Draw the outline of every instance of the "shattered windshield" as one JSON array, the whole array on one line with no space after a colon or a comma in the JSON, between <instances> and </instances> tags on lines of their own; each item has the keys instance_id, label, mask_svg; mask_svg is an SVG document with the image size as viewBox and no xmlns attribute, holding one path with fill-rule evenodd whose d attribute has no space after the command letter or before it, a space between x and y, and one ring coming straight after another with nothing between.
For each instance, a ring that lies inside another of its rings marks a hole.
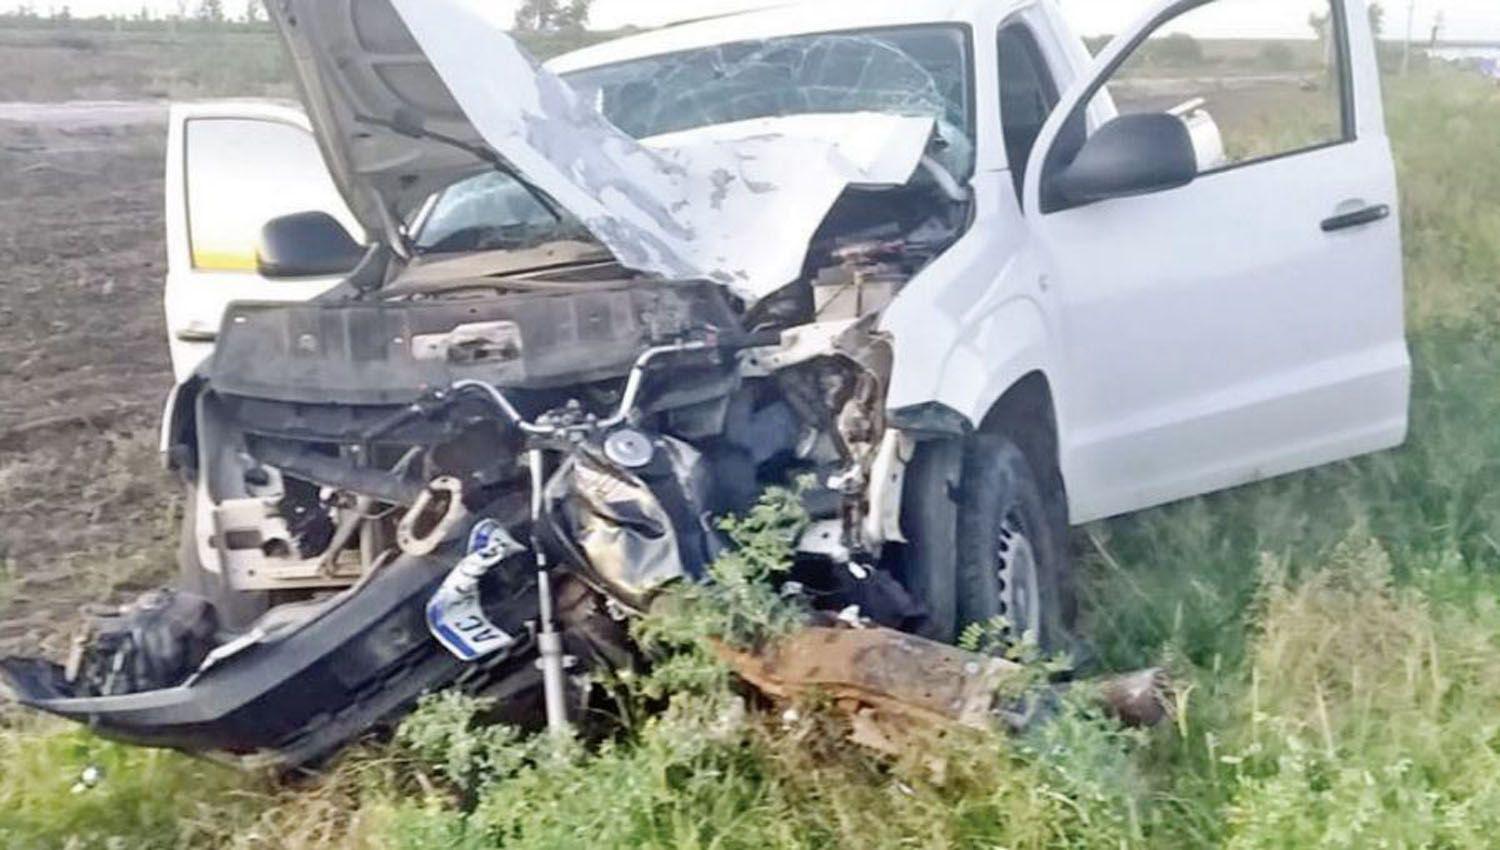
<instances>
[{"instance_id":1,"label":"shattered windshield","mask_svg":"<svg viewBox=\"0 0 1500 850\"><path fill-rule=\"evenodd\" d=\"M941 138L939 156L954 174L964 178L972 173L973 157L967 40L962 28L934 25L848 33L791 36L721 45L579 71L565 77L577 92L594 101L610 121L637 139L702 127L768 117L811 114L866 112L937 118Z\"/></svg>"},{"instance_id":2,"label":"shattered windshield","mask_svg":"<svg viewBox=\"0 0 1500 850\"><path fill-rule=\"evenodd\" d=\"M561 222L514 178L499 172L490 172L460 182L441 193L419 230L414 244L421 253L451 253L496 250L519 250L562 239L593 240L588 230L580 223L565 216Z\"/></svg>"},{"instance_id":3,"label":"shattered windshield","mask_svg":"<svg viewBox=\"0 0 1500 850\"><path fill-rule=\"evenodd\" d=\"M826 34L789 36L721 45L618 63L565 75L567 82L626 134L641 139L709 126L769 117L815 114L867 112L936 118L938 130L932 155L961 180L972 175L974 159L971 62L965 29L949 24ZM418 230L415 245L423 254L525 248L556 240L590 238L581 224L566 217L560 222L510 177L495 172L465 180L440 194Z\"/></svg>"}]
</instances>

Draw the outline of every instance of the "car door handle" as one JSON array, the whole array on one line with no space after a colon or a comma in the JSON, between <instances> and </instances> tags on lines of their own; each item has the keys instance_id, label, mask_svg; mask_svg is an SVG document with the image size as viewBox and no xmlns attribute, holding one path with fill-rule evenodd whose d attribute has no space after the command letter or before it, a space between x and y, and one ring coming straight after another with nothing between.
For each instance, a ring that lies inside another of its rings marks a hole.
<instances>
[{"instance_id":1,"label":"car door handle","mask_svg":"<svg viewBox=\"0 0 1500 850\"><path fill-rule=\"evenodd\" d=\"M1323 221L1321 225L1323 232L1329 233L1361 226L1384 220L1392 214L1389 205L1383 204L1376 204L1348 213L1336 215Z\"/></svg>"}]
</instances>

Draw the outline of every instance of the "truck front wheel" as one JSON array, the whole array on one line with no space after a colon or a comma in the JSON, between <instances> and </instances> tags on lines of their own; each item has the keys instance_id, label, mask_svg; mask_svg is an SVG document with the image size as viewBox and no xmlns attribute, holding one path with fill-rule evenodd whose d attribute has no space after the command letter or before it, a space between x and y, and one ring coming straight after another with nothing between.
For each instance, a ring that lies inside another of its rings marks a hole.
<instances>
[{"instance_id":1,"label":"truck front wheel","mask_svg":"<svg viewBox=\"0 0 1500 850\"><path fill-rule=\"evenodd\" d=\"M1007 639L1018 643L1030 633L1045 652L1066 651L1076 607L1072 583L1065 512L1049 509L1049 500L1062 500L1063 493L1044 493L1042 482L1058 480L1058 476L1039 473L1017 443L1002 434L978 433L966 440L957 502L956 557L957 620L962 625L1003 620L1009 629Z\"/></svg>"}]
</instances>

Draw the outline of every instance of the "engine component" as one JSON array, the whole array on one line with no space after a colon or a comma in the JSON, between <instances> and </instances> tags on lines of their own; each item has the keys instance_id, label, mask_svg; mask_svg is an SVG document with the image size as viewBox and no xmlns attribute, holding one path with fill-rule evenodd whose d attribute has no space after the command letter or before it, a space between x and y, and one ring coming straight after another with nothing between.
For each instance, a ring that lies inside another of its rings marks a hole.
<instances>
[{"instance_id":1,"label":"engine component","mask_svg":"<svg viewBox=\"0 0 1500 850\"><path fill-rule=\"evenodd\" d=\"M469 514L463 499L463 482L453 477L445 476L433 480L411 508L402 518L397 527L397 543L404 553L419 557L429 555L453 538L457 529L467 521Z\"/></svg>"},{"instance_id":2,"label":"engine component","mask_svg":"<svg viewBox=\"0 0 1500 850\"><path fill-rule=\"evenodd\" d=\"M207 507L206 519L200 527L208 532L208 542L233 587L238 590L263 590L346 585L359 577L361 566L357 559L339 557L337 553L325 556L336 531L323 506L291 499L284 493L272 496L227 499ZM282 478L277 474L272 477L280 488ZM198 510L203 506L193 505L187 509Z\"/></svg>"},{"instance_id":3,"label":"engine component","mask_svg":"<svg viewBox=\"0 0 1500 850\"><path fill-rule=\"evenodd\" d=\"M885 310L911 275L895 261L901 258L905 249L905 242L862 242L841 247L832 253L838 265L823 269L813 283L814 311L819 321L826 322L859 319Z\"/></svg>"},{"instance_id":4,"label":"engine component","mask_svg":"<svg viewBox=\"0 0 1500 850\"><path fill-rule=\"evenodd\" d=\"M249 442L251 452L257 460L288 475L335 489L368 495L388 504L413 505L424 489L418 479L407 477L404 471L387 471L361 466L281 440L253 439Z\"/></svg>"}]
</instances>

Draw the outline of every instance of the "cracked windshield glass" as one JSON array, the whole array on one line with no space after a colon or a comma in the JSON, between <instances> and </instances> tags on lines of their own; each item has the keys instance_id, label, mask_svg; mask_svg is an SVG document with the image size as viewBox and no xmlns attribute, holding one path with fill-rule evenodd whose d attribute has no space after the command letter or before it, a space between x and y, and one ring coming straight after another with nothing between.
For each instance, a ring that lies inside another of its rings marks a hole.
<instances>
[{"instance_id":1,"label":"cracked windshield glass","mask_svg":"<svg viewBox=\"0 0 1500 850\"><path fill-rule=\"evenodd\" d=\"M566 80L625 132L638 140L703 127L776 116L863 112L934 117L938 126L933 156L961 180L971 175L975 158L967 36L956 26L926 26L784 37L741 42L616 64L567 75ZM563 239L590 239L586 230L575 221L559 220L510 177L494 172L463 181L443 193L418 231L417 247L425 253L515 249Z\"/></svg>"}]
</instances>

